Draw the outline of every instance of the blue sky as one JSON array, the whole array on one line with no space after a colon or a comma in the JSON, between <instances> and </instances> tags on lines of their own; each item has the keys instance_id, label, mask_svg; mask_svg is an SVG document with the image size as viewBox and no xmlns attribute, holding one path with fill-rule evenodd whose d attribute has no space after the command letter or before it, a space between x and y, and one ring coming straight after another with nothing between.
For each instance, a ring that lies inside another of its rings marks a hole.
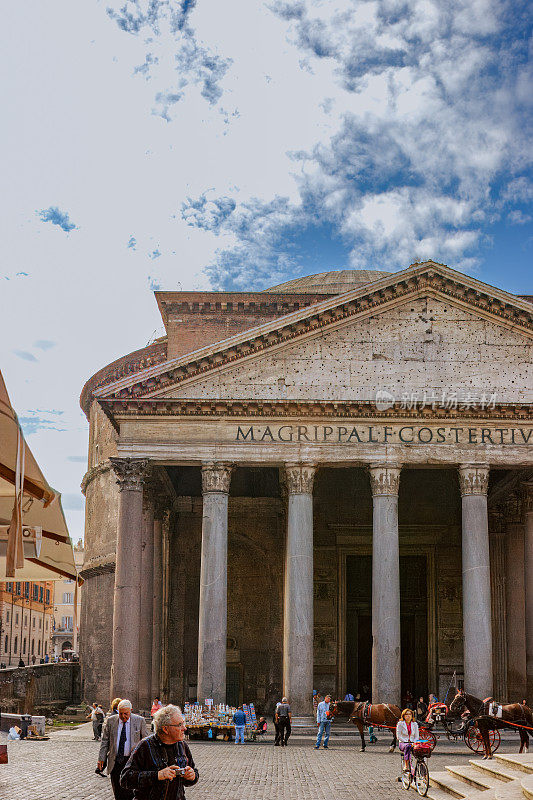
<instances>
[{"instance_id":1,"label":"blue sky","mask_svg":"<svg viewBox=\"0 0 533 800\"><path fill-rule=\"evenodd\" d=\"M415 259L432 258L514 292L532 292L531 16L528 2L475 0L271 0L262 3L245 0L30 0L6 7L2 49L4 122L0 134L5 162L2 198L3 259L2 370L32 446L52 483L65 494L68 517L74 538L83 531L83 502L79 491L87 444L87 424L77 405L84 380L105 363L142 345L162 329L152 289L260 289L302 275L337 268L402 269Z\"/></svg>"}]
</instances>

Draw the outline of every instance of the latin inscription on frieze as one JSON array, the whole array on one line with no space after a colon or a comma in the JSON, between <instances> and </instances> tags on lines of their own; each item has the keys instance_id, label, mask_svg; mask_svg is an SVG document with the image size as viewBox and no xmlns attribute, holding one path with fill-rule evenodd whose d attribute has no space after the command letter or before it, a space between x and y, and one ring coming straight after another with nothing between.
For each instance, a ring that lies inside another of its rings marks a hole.
<instances>
[{"instance_id":1,"label":"latin inscription on frieze","mask_svg":"<svg viewBox=\"0 0 533 800\"><path fill-rule=\"evenodd\" d=\"M266 425L237 425L235 431L235 441L250 444L257 443L261 444L270 443L342 444L351 445L362 444L431 445L492 445L529 446L533 445L533 429L521 427L479 427L455 426L391 425L332 425L268 424Z\"/></svg>"}]
</instances>

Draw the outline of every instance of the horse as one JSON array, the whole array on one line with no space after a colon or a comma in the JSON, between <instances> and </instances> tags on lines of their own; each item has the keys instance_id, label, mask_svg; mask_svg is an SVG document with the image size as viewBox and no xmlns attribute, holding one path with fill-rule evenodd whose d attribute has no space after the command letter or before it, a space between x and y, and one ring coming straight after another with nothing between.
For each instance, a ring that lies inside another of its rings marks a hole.
<instances>
[{"instance_id":1,"label":"horse","mask_svg":"<svg viewBox=\"0 0 533 800\"><path fill-rule=\"evenodd\" d=\"M400 717L401 711L396 705L386 704L371 704L366 702L352 701L334 701L330 707L330 713L332 717L338 716L347 717L358 728L361 739L361 748L360 752L365 752L366 747L365 736L364 737L365 725L371 724L379 726L384 726L392 728L393 739L388 752L393 753L396 747L397 742L396 733L396 725Z\"/></svg>"},{"instance_id":2,"label":"horse","mask_svg":"<svg viewBox=\"0 0 533 800\"><path fill-rule=\"evenodd\" d=\"M489 731L499 728L511 727L519 731L521 743L519 753L528 752L529 748L529 736L526 728L533 729L533 714L530 708L524 704L517 703L502 705L502 717L494 717L489 714L489 707L493 701L493 697L481 700L463 691L459 689L449 708L451 714L460 715L465 709L476 719L476 723L482 738L484 751L483 759L492 759L492 754L489 736ZM519 727L521 722L525 727ZM515 723L507 726L506 723Z\"/></svg>"}]
</instances>

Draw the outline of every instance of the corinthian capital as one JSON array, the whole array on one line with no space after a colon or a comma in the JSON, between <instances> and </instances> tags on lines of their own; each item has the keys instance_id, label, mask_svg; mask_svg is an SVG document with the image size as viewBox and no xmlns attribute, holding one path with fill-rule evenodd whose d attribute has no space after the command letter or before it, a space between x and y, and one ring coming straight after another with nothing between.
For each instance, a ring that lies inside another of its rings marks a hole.
<instances>
[{"instance_id":1,"label":"corinthian capital","mask_svg":"<svg viewBox=\"0 0 533 800\"><path fill-rule=\"evenodd\" d=\"M110 457L109 461L117 477L117 482L120 491L126 490L135 491L142 491L144 482L150 470L150 460L137 458L124 458Z\"/></svg>"},{"instance_id":2,"label":"corinthian capital","mask_svg":"<svg viewBox=\"0 0 533 800\"><path fill-rule=\"evenodd\" d=\"M395 466L384 464L372 466L369 468L371 487L373 497L382 495L397 496L399 491L399 487L401 470L401 466Z\"/></svg>"},{"instance_id":3,"label":"corinthian capital","mask_svg":"<svg viewBox=\"0 0 533 800\"><path fill-rule=\"evenodd\" d=\"M314 478L316 470L315 466L300 464L286 464L287 488L289 494L312 494Z\"/></svg>"},{"instance_id":4,"label":"corinthian capital","mask_svg":"<svg viewBox=\"0 0 533 800\"><path fill-rule=\"evenodd\" d=\"M489 468L484 466L470 465L461 465L458 470L461 496L474 495L486 495L488 490Z\"/></svg>"},{"instance_id":5,"label":"corinthian capital","mask_svg":"<svg viewBox=\"0 0 533 800\"><path fill-rule=\"evenodd\" d=\"M232 468L232 464L222 463L210 463L202 465L202 490L204 494L210 492L229 493L230 487Z\"/></svg>"}]
</instances>

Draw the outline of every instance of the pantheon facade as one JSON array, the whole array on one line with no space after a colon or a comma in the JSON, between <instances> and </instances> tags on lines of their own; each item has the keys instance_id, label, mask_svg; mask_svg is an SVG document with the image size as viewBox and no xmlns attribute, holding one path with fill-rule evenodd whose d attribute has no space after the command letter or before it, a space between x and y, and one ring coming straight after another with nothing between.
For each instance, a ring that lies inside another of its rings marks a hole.
<instances>
[{"instance_id":1,"label":"pantheon facade","mask_svg":"<svg viewBox=\"0 0 533 800\"><path fill-rule=\"evenodd\" d=\"M85 698L129 697L137 709L149 709L152 695L171 701L253 702L267 712L282 693L289 696L296 717L309 714L313 687L342 697L347 690L370 693L374 702L398 702L408 690L419 695L434 691L442 700L455 675L474 696L533 701L533 296L516 296L429 260L396 272L345 270L305 277L261 292L155 292L167 335L101 369L85 384L80 401L90 423L88 470L82 482L87 501L81 653Z\"/></svg>"}]
</instances>

